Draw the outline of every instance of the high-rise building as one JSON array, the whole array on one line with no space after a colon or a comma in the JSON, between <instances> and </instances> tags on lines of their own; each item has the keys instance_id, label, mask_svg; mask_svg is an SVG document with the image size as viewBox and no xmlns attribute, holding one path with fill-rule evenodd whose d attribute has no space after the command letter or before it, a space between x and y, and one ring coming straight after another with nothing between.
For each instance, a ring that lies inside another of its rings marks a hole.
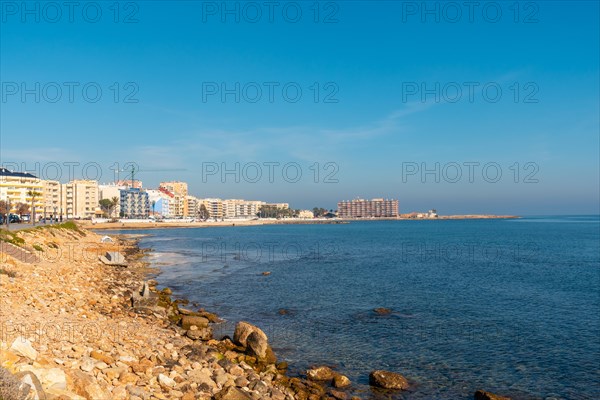
<instances>
[{"instance_id":1,"label":"high-rise building","mask_svg":"<svg viewBox=\"0 0 600 400\"><path fill-rule=\"evenodd\" d=\"M380 198L370 200L356 199L349 201L342 201L338 203L338 217L343 218L370 218L393 217L397 217L399 214L399 205L398 200L391 200Z\"/></svg>"}]
</instances>

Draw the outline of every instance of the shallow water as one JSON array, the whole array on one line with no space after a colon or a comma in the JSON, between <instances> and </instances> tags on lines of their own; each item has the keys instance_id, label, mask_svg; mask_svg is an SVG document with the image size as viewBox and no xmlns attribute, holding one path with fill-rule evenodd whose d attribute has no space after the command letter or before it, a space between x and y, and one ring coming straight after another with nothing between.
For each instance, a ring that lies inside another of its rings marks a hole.
<instances>
[{"instance_id":1,"label":"shallow water","mask_svg":"<svg viewBox=\"0 0 600 400\"><path fill-rule=\"evenodd\" d=\"M140 244L156 249L151 261L161 267L160 284L229 320L215 331L219 334L232 334L234 323L243 318L264 328L279 358L289 361L292 371L300 371L312 364L331 364L357 382L361 397L382 397L367 388L369 370L386 369L403 373L413 385L410 391L391 398L422 399L468 399L479 388L518 398L599 399L600 393L600 221L598 216L557 217L553 216L506 220L375 221L333 225L280 225L245 227L149 230ZM371 311L377 307L388 307L393 313L380 316Z\"/></svg>"}]
</instances>

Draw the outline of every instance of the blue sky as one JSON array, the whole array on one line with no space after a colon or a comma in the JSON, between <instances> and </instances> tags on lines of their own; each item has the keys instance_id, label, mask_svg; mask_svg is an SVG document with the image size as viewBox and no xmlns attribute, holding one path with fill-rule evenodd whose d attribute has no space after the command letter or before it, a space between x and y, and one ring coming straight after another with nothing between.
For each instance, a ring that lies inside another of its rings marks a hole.
<instances>
[{"instance_id":1,"label":"blue sky","mask_svg":"<svg viewBox=\"0 0 600 400\"><path fill-rule=\"evenodd\" d=\"M24 12L20 2L2 2L0 75L2 80L0 162L42 171L51 162L62 166L62 181L69 175L65 163L80 163L73 170L77 177L98 174L84 165L100 165L103 183L113 179L112 167L134 161L143 171L138 175L149 188L164 180L188 180L191 193L201 197L243 198L290 202L294 208L335 207L339 199L387 197L400 199L401 212L437 208L440 213L578 214L599 212L599 108L599 9L597 1L571 2L552 1L524 2L481 2L470 11L463 3L428 2L424 11L422 2L364 1L317 2L298 2L281 2L270 11L264 2L228 2L229 10L239 9L239 20L222 8L222 2L122 2L116 11L113 2L82 2L71 14L63 7L60 15L45 3L27 3L31 13ZM213 166L234 170L239 162L239 183L234 175L208 174ZM421 169L436 170L440 172L421 175ZM261 166L261 179L256 179L256 165ZM103 96L93 103L96 88ZM233 93L222 96L223 85ZM269 182L269 164L275 174ZM303 96L294 99L299 88Z\"/></svg>"}]
</instances>

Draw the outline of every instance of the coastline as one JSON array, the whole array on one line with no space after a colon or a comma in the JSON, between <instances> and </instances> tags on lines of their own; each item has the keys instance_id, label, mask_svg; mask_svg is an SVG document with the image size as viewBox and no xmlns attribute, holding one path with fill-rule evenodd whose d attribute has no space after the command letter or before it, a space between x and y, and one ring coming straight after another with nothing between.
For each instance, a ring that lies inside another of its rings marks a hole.
<instances>
[{"instance_id":1,"label":"coastline","mask_svg":"<svg viewBox=\"0 0 600 400\"><path fill-rule=\"evenodd\" d=\"M156 290L157 281L146 280L157 273L144 259L148 249L139 249L138 240L122 235L113 237L115 243L101 243L101 235L77 228L48 227L19 231L14 245L2 240L0 271L0 317L2 324L0 334L0 367L16 377L26 375L39 392L43 392L48 399L185 399L310 399L351 397L326 384L286 375L287 364L276 359L264 332L251 324L238 322L234 336L217 339L212 338L212 327L219 317L201 309L183 308L188 302L182 299L172 300L170 289ZM125 268L103 265L97 258L107 251L118 251L125 255L129 265ZM5 381L0 379L0 395L5 388ZM25 255L36 255L34 261ZM12 252L14 247L21 249L16 253Z\"/></svg>"},{"instance_id":2,"label":"coastline","mask_svg":"<svg viewBox=\"0 0 600 400\"><path fill-rule=\"evenodd\" d=\"M366 218L344 219L284 219L278 220L270 219L248 220L237 220L194 222L148 222L144 221L126 222L109 222L95 223L91 221L80 221L79 223L84 229L97 230L119 230L124 229L128 230L143 229L201 228L213 227L217 227L279 225L300 225L323 224L345 224L355 222L390 221L424 221L447 220L466 220L499 219L517 219L521 218L520 216L508 215L474 215L456 215L440 216L437 218L408 218L404 217L392 218Z\"/></svg>"},{"instance_id":3,"label":"coastline","mask_svg":"<svg viewBox=\"0 0 600 400\"><path fill-rule=\"evenodd\" d=\"M85 230L73 223L45 226L10 234L2 230L0 253L0 373L0 398L8 380L21 378L36 388L27 388L45 395L47 399L75 400L84 399L150 400L159 399L215 399L220 400L269 399L284 400L351 399L404 398L403 391L411 388L408 380L399 374L387 371L371 371L368 388L356 386L342 373L321 364L288 376L286 362L277 359L264 332L250 323L237 321L232 337L213 338L213 327L219 327L219 317L201 308L195 310L184 298L173 299L171 289L157 290L157 268L151 268L145 257L152 250L140 248L138 234L112 235L114 242L104 243L100 234ZM129 265L125 268L105 265L98 258L108 251L117 251L125 255ZM477 395L474 399L506 399L484 391L485 398ZM374 312L387 312L380 308Z\"/></svg>"}]
</instances>

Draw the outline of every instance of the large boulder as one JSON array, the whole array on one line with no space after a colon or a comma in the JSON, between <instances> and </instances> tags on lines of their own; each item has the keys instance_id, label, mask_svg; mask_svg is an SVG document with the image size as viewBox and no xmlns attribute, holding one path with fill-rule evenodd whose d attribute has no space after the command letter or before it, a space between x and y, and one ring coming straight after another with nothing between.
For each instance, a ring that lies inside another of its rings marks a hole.
<instances>
[{"instance_id":1,"label":"large boulder","mask_svg":"<svg viewBox=\"0 0 600 400\"><path fill-rule=\"evenodd\" d=\"M370 373L369 378L369 383L370 385L386 389L390 389L403 390L409 387L408 382L401 374L382 370L375 370Z\"/></svg>"},{"instance_id":2,"label":"large boulder","mask_svg":"<svg viewBox=\"0 0 600 400\"><path fill-rule=\"evenodd\" d=\"M510 398L508 397L501 396L488 392L481 390L479 390L475 392L474 396L474 400L510 400Z\"/></svg>"},{"instance_id":3,"label":"large boulder","mask_svg":"<svg viewBox=\"0 0 600 400\"><path fill-rule=\"evenodd\" d=\"M247 347L247 339L250 335L250 334L257 331L259 335L264 336L265 340L267 338L266 334L258 327L247 322L241 321L237 323L234 333L233 342L245 348Z\"/></svg>"},{"instance_id":4,"label":"large boulder","mask_svg":"<svg viewBox=\"0 0 600 400\"><path fill-rule=\"evenodd\" d=\"M246 340L248 350L251 355L255 355L258 359L263 359L266 357L268 346L268 340L265 334L261 332L257 331L252 331Z\"/></svg>"}]
</instances>

